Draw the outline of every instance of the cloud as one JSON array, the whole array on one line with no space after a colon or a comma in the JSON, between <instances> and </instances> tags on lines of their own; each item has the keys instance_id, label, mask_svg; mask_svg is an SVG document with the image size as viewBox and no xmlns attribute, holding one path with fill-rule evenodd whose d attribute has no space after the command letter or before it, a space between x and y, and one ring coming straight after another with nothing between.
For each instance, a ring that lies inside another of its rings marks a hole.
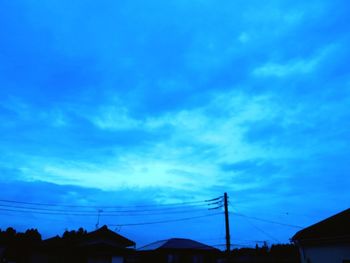
<instances>
[{"instance_id":1,"label":"cloud","mask_svg":"<svg viewBox=\"0 0 350 263\"><path fill-rule=\"evenodd\" d=\"M86 111L80 108L69 107L64 110L42 113L35 108L27 107L26 122L31 125L40 123L41 129L27 129L24 134L16 130L16 136L28 146L27 138L38 138L32 141L32 145L36 145L36 151L32 153L30 148L24 151L22 143L13 145L15 151L22 150L16 161L10 161L15 165L19 163L27 181L41 180L58 184L64 184L68 182L73 185L89 187L94 186L104 189L117 189L121 187L165 187L170 184L180 190L189 191L204 177L210 182L214 183L221 174L216 167L216 163L260 156L261 150L242 143L241 139L244 134L244 129L240 126L245 122L263 119L272 114L270 97L258 97L254 98L248 97L241 93L234 92L229 95L222 93L217 93L206 107L180 111L142 119L134 119L124 111L117 110L118 104L113 102ZM57 119L65 119L64 124L57 126ZM41 116L38 122L34 122L35 116ZM213 156L217 158L216 162L211 164ZM40 137L34 136L40 132ZM233 150L234 158L230 156Z\"/></svg>"},{"instance_id":2,"label":"cloud","mask_svg":"<svg viewBox=\"0 0 350 263\"><path fill-rule=\"evenodd\" d=\"M108 106L110 107L103 107L100 111L100 112L97 116L93 116L92 119L93 123L98 127L102 129L123 130L131 130L137 128L137 127L140 123L140 122L130 117L126 108L124 107L112 106Z\"/></svg>"},{"instance_id":3,"label":"cloud","mask_svg":"<svg viewBox=\"0 0 350 263\"><path fill-rule=\"evenodd\" d=\"M244 161L235 163L227 164L222 164L221 168L225 171L240 172L251 174L260 174L264 175L274 173L275 173L280 170L279 169L276 165L257 161L256 160L254 160L249 161Z\"/></svg>"},{"instance_id":4,"label":"cloud","mask_svg":"<svg viewBox=\"0 0 350 263\"><path fill-rule=\"evenodd\" d=\"M46 199L50 202L52 196L43 197L39 193L46 187L59 197L56 201L76 200L83 203L92 196L97 196L101 202L109 202L113 191L124 196L123 202L133 202L130 192L166 201L190 198L198 199L221 195L224 190L235 196L235 203L246 205L251 212L264 213L259 204L264 201L270 213L288 208L299 212L316 207L334 197L334 204L346 199L345 186L349 183L344 176L348 170L345 164L348 153L350 79L348 73L349 47L347 1L291 1L263 3L259 1L224 1L219 5L212 0L204 1L153 1L121 2L103 1L97 4L91 1L84 2L41 1L34 4L1 2L0 17L2 38L0 68L0 136L0 168L3 180L17 180L8 182L6 195L12 198L21 196L15 185L23 191L27 187L36 200ZM326 214L326 209L320 209L318 215ZM337 180L332 181L329 174L334 174ZM305 201L305 192L312 196Z\"/></svg>"},{"instance_id":5,"label":"cloud","mask_svg":"<svg viewBox=\"0 0 350 263\"><path fill-rule=\"evenodd\" d=\"M327 46L329 47L322 48L321 52L315 56L307 60L305 59L293 59L285 63L277 63L269 62L261 66L254 69L252 73L254 77L292 77L296 75L301 75L312 74L316 70L320 63L324 63L330 60L326 57L331 51L335 47L331 46Z\"/></svg>"}]
</instances>

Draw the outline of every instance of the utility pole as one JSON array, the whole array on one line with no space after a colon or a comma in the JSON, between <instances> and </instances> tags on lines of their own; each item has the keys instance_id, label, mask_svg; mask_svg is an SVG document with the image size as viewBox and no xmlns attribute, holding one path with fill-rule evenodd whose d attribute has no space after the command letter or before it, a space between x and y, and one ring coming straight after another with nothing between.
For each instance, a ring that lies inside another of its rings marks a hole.
<instances>
[{"instance_id":1,"label":"utility pole","mask_svg":"<svg viewBox=\"0 0 350 263\"><path fill-rule=\"evenodd\" d=\"M231 249L230 248L231 246L230 241L230 237L229 220L228 203L228 196L226 192L224 194L224 201L225 219L226 237L226 252L229 253Z\"/></svg>"}]
</instances>

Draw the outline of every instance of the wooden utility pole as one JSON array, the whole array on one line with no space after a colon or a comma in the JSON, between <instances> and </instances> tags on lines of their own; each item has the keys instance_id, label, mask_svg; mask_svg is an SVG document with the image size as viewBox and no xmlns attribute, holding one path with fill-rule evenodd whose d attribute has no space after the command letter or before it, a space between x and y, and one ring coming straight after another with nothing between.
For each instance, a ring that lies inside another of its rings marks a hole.
<instances>
[{"instance_id":1,"label":"wooden utility pole","mask_svg":"<svg viewBox=\"0 0 350 263\"><path fill-rule=\"evenodd\" d=\"M226 192L224 194L224 201L225 219L226 237L226 252L229 253L231 249L230 238L229 218L228 205L228 196Z\"/></svg>"}]
</instances>

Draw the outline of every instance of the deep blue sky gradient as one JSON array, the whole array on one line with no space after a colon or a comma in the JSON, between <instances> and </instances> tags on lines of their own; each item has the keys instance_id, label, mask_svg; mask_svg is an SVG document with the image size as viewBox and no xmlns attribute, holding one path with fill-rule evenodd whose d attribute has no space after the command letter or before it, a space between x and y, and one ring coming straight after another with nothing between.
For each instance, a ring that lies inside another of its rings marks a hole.
<instances>
[{"instance_id":1,"label":"deep blue sky gradient","mask_svg":"<svg viewBox=\"0 0 350 263\"><path fill-rule=\"evenodd\" d=\"M2 189L0 198L21 201L86 205L112 205L159 204L209 199L228 192L233 211L252 216L295 225L306 226L349 207L350 82L349 65L350 58L349 3L341 0L306 1L214 1L210 0L142 1L28 1L0 1L0 178ZM188 237L211 244L224 244L223 216L192 221L152 226L122 227L120 233L134 239L139 245L170 237ZM19 213L2 211L0 228L12 225L20 230L37 226L46 237L62 233L66 229L83 226L90 230L94 229L97 218L79 218L68 216L26 215L26 219ZM299 229L256 221L231 215L233 243L253 245L255 240L286 241ZM169 217L139 218L105 218L101 216L101 224L112 224L160 220ZM192 214L178 214L171 218L188 217Z\"/></svg>"}]
</instances>

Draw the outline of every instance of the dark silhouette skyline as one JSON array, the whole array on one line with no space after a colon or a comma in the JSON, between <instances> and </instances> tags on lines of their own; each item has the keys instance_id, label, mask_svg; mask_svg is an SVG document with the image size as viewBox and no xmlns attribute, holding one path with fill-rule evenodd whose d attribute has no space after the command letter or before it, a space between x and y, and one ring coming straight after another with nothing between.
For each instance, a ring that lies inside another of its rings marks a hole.
<instances>
[{"instance_id":1,"label":"dark silhouette skyline","mask_svg":"<svg viewBox=\"0 0 350 263\"><path fill-rule=\"evenodd\" d=\"M279 262L298 263L299 257L298 250L293 244L275 244L268 248L266 243L261 247L257 244L255 248L246 248L232 249L229 254L204 244L199 243L193 240L174 238L167 241L159 241L139 249L135 249L136 244L132 241L108 229L106 225L94 231L89 232L82 228L75 230L65 231L62 235L43 240L37 229L29 229L23 233L17 231L10 227L2 232L0 229L0 246L1 250L0 259L4 262L12 262L25 263L76 262L84 263L93 260L100 260L100 262L111 262L112 259L123 258L124 262L144 263L145 262L168 262L170 255L174 263L188 263L197 262L214 263L220 260L229 260L225 262L254 262L275 263Z\"/></svg>"}]
</instances>

